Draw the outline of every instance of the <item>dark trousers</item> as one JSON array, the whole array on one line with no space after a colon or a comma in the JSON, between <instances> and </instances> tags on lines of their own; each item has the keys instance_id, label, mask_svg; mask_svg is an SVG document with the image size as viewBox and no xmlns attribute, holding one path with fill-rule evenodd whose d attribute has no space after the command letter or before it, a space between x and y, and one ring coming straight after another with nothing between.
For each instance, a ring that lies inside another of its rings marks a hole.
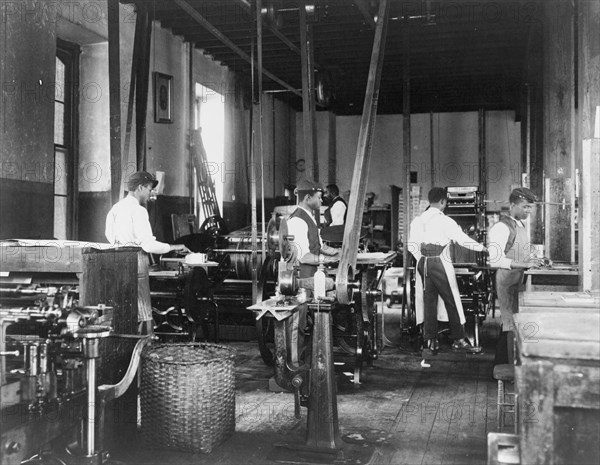
<instances>
[{"instance_id":1,"label":"dark trousers","mask_svg":"<svg viewBox=\"0 0 600 465\"><path fill-rule=\"evenodd\" d=\"M448 315L452 339L460 339L465 337L464 328L461 322L448 279L441 257L436 256L434 257L422 257L418 264L418 270L421 275L423 281L424 295L424 337L426 340L436 338L438 334L437 307L438 297L441 297L444 302Z\"/></svg>"}]
</instances>

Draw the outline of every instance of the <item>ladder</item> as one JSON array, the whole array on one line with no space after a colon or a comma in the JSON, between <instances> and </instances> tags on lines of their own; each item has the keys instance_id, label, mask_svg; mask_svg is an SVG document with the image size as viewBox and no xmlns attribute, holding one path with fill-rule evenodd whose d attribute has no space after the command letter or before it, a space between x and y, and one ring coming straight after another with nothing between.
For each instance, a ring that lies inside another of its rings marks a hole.
<instances>
[{"instance_id":1,"label":"ladder","mask_svg":"<svg viewBox=\"0 0 600 465\"><path fill-rule=\"evenodd\" d=\"M197 182L202 209L206 221L210 218L215 218L215 224L209 226L216 226L216 222L221 216L216 196L214 182L207 169L208 162L205 149L203 143L201 133L201 128L193 131L191 148L193 165L196 172Z\"/></svg>"}]
</instances>

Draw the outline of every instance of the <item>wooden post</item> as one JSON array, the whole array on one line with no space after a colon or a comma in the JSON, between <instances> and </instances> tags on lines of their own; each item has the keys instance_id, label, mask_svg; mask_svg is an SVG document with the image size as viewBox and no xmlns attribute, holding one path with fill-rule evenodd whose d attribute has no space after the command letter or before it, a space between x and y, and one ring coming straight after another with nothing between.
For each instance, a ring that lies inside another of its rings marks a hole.
<instances>
[{"instance_id":1,"label":"wooden post","mask_svg":"<svg viewBox=\"0 0 600 465\"><path fill-rule=\"evenodd\" d=\"M581 175L579 248L580 278L583 290L599 291L600 287L600 226L598 220L600 216L600 130L596 131L600 123L600 1L579 1L578 6L578 32L579 70L578 74L579 104L579 128L581 159L580 169Z\"/></svg>"},{"instance_id":2,"label":"wooden post","mask_svg":"<svg viewBox=\"0 0 600 465\"><path fill-rule=\"evenodd\" d=\"M300 31L301 43L302 87L303 117L303 132L305 160L309 160L312 164L313 174L313 178L315 182L319 182L319 172L317 146L316 137L314 83L313 48L312 25L307 22L305 4L303 0L299 4Z\"/></svg>"},{"instance_id":3,"label":"wooden post","mask_svg":"<svg viewBox=\"0 0 600 465\"><path fill-rule=\"evenodd\" d=\"M109 58L108 62L109 84L110 155L111 165L111 199L113 204L119 201L121 192L121 173L122 169L121 162L121 123L120 74L120 46L119 23L119 4L118 0L109 0L107 5L108 7Z\"/></svg>"},{"instance_id":4,"label":"wooden post","mask_svg":"<svg viewBox=\"0 0 600 465\"><path fill-rule=\"evenodd\" d=\"M478 140L479 162L479 189L483 194L487 193L487 174L486 169L487 165L486 148L486 117L484 109L480 109L478 113L478 120L479 136Z\"/></svg>"},{"instance_id":5,"label":"wooden post","mask_svg":"<svg viewBox=\"0 0 600 465\"><path fill-rule=\"evenodd\" d=\"M583 140L582 167L582 177L581 181L582 189L580 198L582 219L579 232L580 240L580 281L584 291L600 291L600 225L598 221L600 217L600 138Z\"/></svg>"},{"instance_id":6,"label":"wooden post","mask_svg":"<svg viewBox=\"0 0 600 465\"><path fill-rule=\"evenodd\" d=\"M411 219L411 204L410 197L411 185L410 168L411 164L410 115L410 58L409 27L409 20L407 17L403 22L402 26L403 32L402 36L403 42L403 67L403 84L402 88L403 92L402 98L403 104L403 165L405 170L404 193L404 205L405 213L403 239L403 269L405 280L405 287L408 282L409 253L408 250L408 241ZM433 186L433 177L432 179L432 188Z\"/></svg>"},{"instance_id":7,"label":"wooden post","mask_svg":"<svg viewBox=\"0 0 600 465\"><path fill-rule=\"evenodd\" d=\"M553 1L544 3L543 72L544 98L544 165L545 177L554 179L557 185L561 179L565 186L562 190L566 192L573 176L572 169L574 125L575 120L574 103L574 61L573 6L571 2ZM564 209L558 210L547 207L545 212L546 246L548 257L554 261L571 262L573 214L571 208L572 198L559 199L571 213L571 217L565 222L563 217Z\"/></svg>"},{"instance_id":8,"label":"wooden post","mask_svg":"<svg viewBox=\"0 0 600 465\"><path fill-rule=\"evenodd\" d=\"M378 17L373 46L358 141L351 187L351 194L348 207L340 262L336 279L336 295L339 302L347 305L350 301L349 278L356 266L356 261L364 204L370 162L371 150L379 91L379 87L386 39L389 4L387 0L382 0L379 5Z\"/></svg>"},{"instance_id":9,"label":"wooden post","mask_svg":"<svg viewBox=\"0 0 600 465\"><path fill-rule=\"evenodd\" d=\"M149 71L151 36L152 34L152 24L146 7L138 4L136 24L136 36L134 40L138 43L134 46L134 50L139 52L133 59L136 66L136 161L137 170L146 170L146 129L147 107L149 84Z\"/></svg>"}]
</instances>

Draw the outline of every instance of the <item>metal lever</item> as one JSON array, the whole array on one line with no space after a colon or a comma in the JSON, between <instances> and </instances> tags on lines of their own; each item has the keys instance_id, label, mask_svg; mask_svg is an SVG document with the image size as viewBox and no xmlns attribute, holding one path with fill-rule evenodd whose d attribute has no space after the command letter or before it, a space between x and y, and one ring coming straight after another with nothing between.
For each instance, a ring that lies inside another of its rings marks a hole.
<instances>
[{"instance_id":1,"label":"metal lever","mask_svg":"<svg viewBox=\"0 0 600 465\"><path fill-rule=\"evenodd\" d=\"M294 389L295 409L295 418L300 420L301 416L301 397L300 388L303 382L302 376L297 375L293 378L291 383Z\"/></svg>"}]
</instances>

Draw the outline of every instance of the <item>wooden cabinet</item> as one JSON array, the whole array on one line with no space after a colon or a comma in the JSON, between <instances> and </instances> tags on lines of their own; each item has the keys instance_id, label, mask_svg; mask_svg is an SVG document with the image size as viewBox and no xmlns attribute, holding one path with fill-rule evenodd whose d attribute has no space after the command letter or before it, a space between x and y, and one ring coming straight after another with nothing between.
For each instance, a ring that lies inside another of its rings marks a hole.
<instances>
[{"instance_id":1,"label":"wooden cabinet","mask_svg":"<svg viewBox=\"0 0 600 465\"><path fill-rule=\"evenodd\" d=\"M514 316L516 332L517 362L515 373L515 386L518 397L519 446L522 465L543 464L600 463L600 448L598 442L600 435L600 315L596 313L583 313L571 308L564 313L549 312L519 313Z\"/></svg>"}]
</instances>

